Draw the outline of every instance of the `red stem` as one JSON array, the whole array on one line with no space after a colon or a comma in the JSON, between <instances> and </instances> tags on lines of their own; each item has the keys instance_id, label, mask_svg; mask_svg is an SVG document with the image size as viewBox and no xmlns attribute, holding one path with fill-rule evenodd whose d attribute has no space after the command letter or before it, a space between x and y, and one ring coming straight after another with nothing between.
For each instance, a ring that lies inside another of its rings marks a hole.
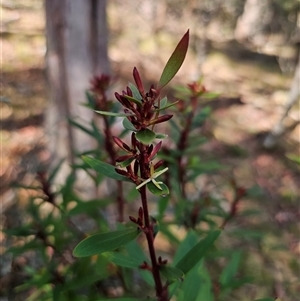
<instances>
[{"instance_id":1,"label":"red stem","mask_svg":"<svg viewBox=\"0 0 300 301\"><path fill-rule=\"evenodd\" d=\"M148 246L150 256L152 265L152 272L155 284L156 290L156 294L160 301L168 301L168 296L166 287L163 286L160 275L158 262L157 261L156 254L154 246L154 241L153 230L152 226L150 222L148 207L146 191L146 186L142 186L140 189L141 198L144 216L145 235L146 235ZM147 178L149 171L149 167L147 163L147 155L145 151L145 147L146 146L142 145L141 153L140 168L142 178Z\"/></svg>"}]
</instances>

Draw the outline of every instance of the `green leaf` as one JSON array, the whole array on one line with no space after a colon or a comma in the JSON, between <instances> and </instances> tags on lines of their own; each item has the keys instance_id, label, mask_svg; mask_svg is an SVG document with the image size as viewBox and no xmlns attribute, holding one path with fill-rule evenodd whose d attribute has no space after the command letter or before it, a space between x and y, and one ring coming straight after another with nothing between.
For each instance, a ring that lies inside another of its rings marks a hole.
<instances>
[{"instance_id":1,"label":"green leaf","mask_svg":"<svg viewBox=\"0 0 300 301\"><path fill-rule=\"evenodd\" d=\"M155 112L160 111L161 111L171 107L178 103L179 101L180 100L176 101L164 107L158 108L160 109L156 109L153 111L157 111Z\"/></svg>"},{"instance_id":2,"label":"green leaf","mask_svg":"<svg viewBox=\"0 0 300 301\"><path fill-rule=\"evenodd\" d=\"M165 86L176 74L180 68L185 58L187 52L189 41L189 29L182 38L176 47L174 51L168 61L163 71L159 81L159 88L161 88Z\"/></svg>"},{"instance_id":3,"label":"green leaf","mask_svg":"<svg viewBox=\"0 0 300 301\"><path fill-rule=\"evenodd\" d=\"M135 241L132 241L125 246L125 249L128 254L129 257L134 258L138 261L142 263L144 262L142 261L148 261L148 259L140 245L134 240Z\"/></svg>"},{"instance_id":4,"label":"green leaf","mask_svg":"<svg viewBox=\"0 0 300 301\"><path fill-rule=\"evenodd\" d=\"M174 88L176 91L181 93L182 94L190 96L191 94L191 90L186 86L175 86Z\"/></svg>"},{"instance_id":5,"label":"green leaf","mask_svg":"<svg viewBox=\"0 0 300 301\"><path fill-rule=\"evenodd\" d=\"M129 257L134 258L138 261L142 263L144 261L148 262L148 258L147 257L140 246L136 241L137 240L133 240L124 247L124 248L127 252ZM155 285L152 274L149 271L145 270L138 269L138 273L151 287L155 287Z\"/></svg>"},{"instance_id":6,"label":"green leaf","mask_svg":"<svg viewBox=\"0 0 300 301\"><path fill-rule=\"evenodd\" d=\"M94 137L98 142L99 144L103 144L104 138L95 121L96 120L92 120L92 123L91 124L93 128L94 133Z\"/></svg>"},{"instance_id":7,"label":"green leaf","mask_svg":"<svg viewBox=\"0 0 300 301\"><path fill-rule=\"evenodd\" d=\"M223 288L224 287L230 287L230 285L233 281L233 279L238 269L241 257L241 252L239 251L237 251L233 253L231 260L223 270L220 276L219 281Z\"/></svg>"},{"instance_id":8,"label":"green leaf","mask_svg":"<svg viewBox=\"0 0 300 301\"><path fill-rule=\"evenodd\" d=\"M125 98L134 103L138 105L141 105L142 103L142 101L128 95L124 95Z\"/></svg>"},{"instance_id":9,"label":"green leaf","mask_svg":"<svg viewBox=\"0 0 300 301\"><path fill-rule=\"evenodd\" d=\"M160 198L158 202L158 215L157 219L159 220L163 218L164 214L164 213L166 210L170 199L168 198L163 198L165 197L161 198Z\"/></svg>"},{"instance_id":10,"label":"green leaf","mask_svg":"<svg viewBox=\"0 0 300 301\"><path fill-rule=\"evenodd\" d=\"M161 196L164 197L168 195L169 193L169 188L164 183L160 184L159 184L162 189L161 191L158 187L157 187L151 182L150 181L147 185L147 187L151 193L157 196Z\"/></svg>"},{"instance_id":11,"label":"green leaf","mask_svg":"<svg viewBox=\"0 0 300 301\"><path fill-rule=\"evenodd\" d=\"M123 123L123 127L128 130L136 132L137 130L131 122L126 118L124 118Z\"/></svg>"},{"instance_id":12,"label":"green leaf","mask_svg":"<svg viewBox=\"0 0 300 301\"><path fill-rule=\"evenodd\" d=\"M172 266L166 265L164 265L160 267L160 271L163 276L168 280L168 283L171 283L179 279L183 279L182 278L184 275L184 273L180 270Z\"/></svg>"},{"instance_id":13,"label":"green leaf","mask_svg":"<svg viewBox=\"0 0 300 301\"><path fill-rule=\"evenodd\" d=\"M300 165L300 156L295 154L289 153L285 156L292 161L293 161L298 165Z\"/></svg>"},{"instance_id":14,"label":"green leaf","mask_svg":"<svg viewBox=\"0 0 300 301\"><path fill-rule=\"evenodd\" d=\"M183 241L180 242L180 243L173 259L173 265L176 265L183 257L189 250L197 244L197 233L193 230L189 230L189 231Z\"/></svg>"},{"instance_id":15,"label":"green leaf","mask_svg":"<svg viewBox=\"0 0 300 301\"><path fill-rule=\"evenodd\" d=\"M130 158L126 160L121 162L119 162L115 165L122 167L123 168L130 165L135 159L136 158Z\"/></svg>"},{"instance_id":16,"label":"green leaf","mask_svg":"<svg viewBox=\"0 0 300 301\"><path fill-rule=\"evenodd\" d=\"M201 281L199 273L199 269L201 262L199 262L185 277L183 282L182 289L178 297L178 301L196 301L197 296L200 288L200 285Z\"/></svg>"},{"instance_id":17,"label":"green leaf","mask_svg":"<svg viewBox=\"0 0 300 301\"><path fill-rule=\"evenodd\" d=\"M112 266L112 265L110 260L107 255L107 253L102 253L104 254L99 254L95 263L95 269L93 265L93 268L99 277L99 279L103 279L107 278L113 274L113 269L108 268ZM81 261L83 259L82 257Z\"/></svg>"},{"instance_id":18,"label":"green leaf","mask_svg":"<svg viewBox=\"0 0 300 301\"><path fill-rule=\"evenodd\" d=\"M202 264L199 269L198 271L200 278L200 283L201 283L196 300L196 301L200 301L204 300L207 301L211 301L215 300L212 294L212 284L210 275L206 268L204 264Z\"/></svg>"},{"instance_id":19,"label":"green leaf","mask_svg":"<svg viewBox=\"0 0 300 301\"><path fill-rule=\"evenodd\" d=\"M115 171L115 167L112 165L106 163L87 156L82 156L82 159L96 171L110 178L112 178L119 181L124 181L131 182L131 180L126 177L119 174Z\"/></svg>"},{"instance_id":20,"label":"green leaf","mask_svg":"<svg viewBox=\"0 0 300 301\"><path fill-rule=\"evenodd\" d=\"M155 284L152 273L148 270L138 269L138 271L139 277L143 279L149 286L154 288L155 286Z\"/></svg>"},{"instance_id":21,"label":"green leaf","mask_svg":"<svg viewBox=\"0 0 300 301\"><path fill-rule=\"evenodd\" d=\"M183 282L179 280L177 281L176 281L172 283L168 286L168 294L169 298L171 298L170 300L174 300L172 298L174 294L175 294L178 289L182 283Z\"/></svg>"},{"instance_id":22,"label":"green leaf","mask_svg":"<svg viewBox=\"0 0 300 301\"><path fill-rule=\"evenodd\" d=\"M69 123L74 126L78 128L89 135L93 137L94 135L93 131L92 131L79 123L74 120L70 118L68 118Z\"/></svg>"},{"instance_id":23,"label":"green leaf","mask_svg":"<svg viewBox=\"0 0 300 301\"><path fill-rule=\"evenodd\" d=\"M159 109L164 109L162 108L166 107L168 100L166 95L165 97L163 97L160 101L160 105Z\"/></svg>"},{"instance_id":24,"label":"green leaf","mask_svg":"<svg viewBox=\"0 0 300 301\"><path fill-rule=\"evenodd\" d=\"M93 109L95 108L95 103L96 105L95 100L95 98L93 94L91 92L87 91L85 92L86 96L86 97L88 101L88 106Z\"/></svg>"},{"instance_id":25,"label":"green leaf","mask_svg":"<svg viewBox=\"0 0 300 301\"><path fill-rule=\"evenodd\" d=\"M211 111L210 107L207 106L201 110L194 118L192 122L192 127L200 127L208 117L211 112Z\"/></svg>"},{"instance_id":26,"label":"green leaf","mask_svg":"<svg viewBox=\"0 0 300 301\"><path fill-rule=\"evenodd\" d=\"M119 252L114 252L112 253L109 254L110 261L119 266L130 268L138 268L143 262L136 258Z\"/></svg>"},{"instance_id":27,"label":"green leaf","mask_svg":"<svg viewBox=\"0 0 300 301\"><path fill-rule=\"evenodd\" d=\"M131 90L133 95L133 99L134 98L141 101L142 99L142 97L140 93L135 85L131 83L129 83L129 87Z\"/></svg>"},{"instance_id":28,"label":"green leaf","mask_svg":"<svg viewBox=\"0 0 300 301\"><path fill-rule=\"evenodd\" d=\"M35 234L35 230L34 232L32 225L24 225L23 227L7 229L5 229L2 231L10 236L28 236L33 235Z\"/></svg>"},{"instance_id":29,"label":"green leaf","mask_svg":"<svg viewBox=\"0 0 300 301\"><path fill-rule=\"evenodd\" d=\"M277 299L271 298L263 298L261 299L257 299L253 301L273 301Z\"/></svg>"},{"instance_id":30,"label":"green leaf","mask_svg":"<svg viewBox=\"0 0 300 301\"><path fill-rule=\"evenodd\" d=\"M78 244L73 251L73 255L76 257L85 257L103 253L105 252L114 250L128 243L138 237L142 231L135 228L128 228L126 229L93 235L85 239Z\"/></svg>"},{"instance_id":31,"label":"green leaf","mask_svg":"<svg viewBox=\"0 0 300 301\"><path fill-rule=\"evenodd\" d=\"M219 95L220 97L220 93L212 92L206 92L205 94L204 92L201 96L206 99L213 99L218 97Z\"/></svg>"},{"instance_id":32,"label":"green leaf","mask_svg":"<svg viewBox=\"0 0 300 301\"><path fill-rule=\"evenodd\" d=\"M143 129L145 130L140 130L140 131L136 133L136 139L144 144L149 144L155 139L156 135L154 132L148 129Z\"/></svg>"},{"instance_id":33,"label":"green leaf","mask_svg":"<svg viewBox=\"0 0 300 301\"><path fill-rule=\"evenodd\" d=\"M94 111L97 113L103 115L109 116L120 117L133 116L136 114L131 113L133 114L125 113L119 113L104 111Z\"/></svg>"},{"instance_id":34,"label":"green leaf","mask_svg":"<svg viewBox=\"0 0 300 301\"><path fill-rule=\"evenodd\" d=\"M156 133L156 134L155 138L158 139L163 139L168 138L168 135L160 133Z\"/></svg>"},{"instance_id":35,"label":"green leaf","mask_svg":"<svg viewBox=\"0 0 300 301\"><path fill-rule=\"evenodd\" d=\"M187 252L175 266L177 268L181 270L185 273L186 273L190 270L204 257L206 253L210 248L221 233L221 230L214 230L216 231L209 232L209 233L205 238L200 241L191 249Z\"/></svg>"}]
</instances>

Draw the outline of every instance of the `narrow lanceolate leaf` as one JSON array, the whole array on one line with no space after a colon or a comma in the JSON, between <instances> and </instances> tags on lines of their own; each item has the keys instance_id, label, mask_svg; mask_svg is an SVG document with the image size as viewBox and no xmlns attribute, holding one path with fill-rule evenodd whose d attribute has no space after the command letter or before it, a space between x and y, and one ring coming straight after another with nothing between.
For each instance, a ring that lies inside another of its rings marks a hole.
<instances>
[{"instance_id":1,"label":"narrow lanceolate leaf","mask_svg":"<svg viewBox=\"0 0 300 301\"><path fill-rule=\"evenodd\" d=\"M277 299L273 298L263 298L261 299L257 299L253 301L273 301Z\"/></svg>"},{"instance_id":2,"label":"narrow lanceolate leaf","mask_svg":"<svg viewBox=\"0 0 300 301\"><path fill-rule=\"evenodd\" d=\"M159 139L163 139L168 138L168 135L160 133L156 133L156 137L154 138Z\"/></svg>"},{"instance_id":3,"label":"narrow lanceolate leaf","mask_svg":"<svg viewBox=\"0 0 300 301\"><path fill-rule=\"evenodd\" d=\"M230 288L230 284L233 282L235 274L236 274L238 269L241 258L241 252L239 251L235 251L234 253L233 251L232 257L230 261L227 265L223 270L219 278L219 282L222 286L223 288L229 286Z\"/></svg>"},{"instance_id":4,"label":"narrow lanceolate leaf","mask_svg":"<svg viewBox=\"0 0 300 301\"><path fill-rule=\"evenodd\" d=\"M89 107L94 109L95 107L95 98L93 94L91 92L87 91L86 90L85 94L88 101L88 103Z\"/></svg>"},{"instance_id":5,"label":"narrow lanceolate leaf","mask_svg":"<svg viewBox=\"0 0 300 301\"><path fill-rule=\"evenodd\" d=\"M133 240L138 236L139 236L142 231L135 228L126 229L110 232L93 235L85 239L78 244L73 251L73 255L76 257L85 257L103 253L104 252L111 251L116 249L128 243Z\"/></svg>"},{"instance_id":6,"label":"narrow lanceolate leaf","mask_svg":"<svg viewBox=\"0 0 300 301\"><path fill-rule=\"evenodd\" d=\"M123 123L123 127L128 130L133 131L135 131L136 133L137 130L131 122L126 118L124 118Z\"/></svg>"},{"instance_id":7,"label":"narrow lanceolate leaf","mask_svg":"<svg viewBox=\"0 0 300 301\"><path fill-rule=\"evenodd\" d=\"M131 257L122 253L115 252L110 254L109 255L109 259L115 264L119 266L130 268L137 268L144 262L134 257Z\"/></svg>"},{"instance_id":8,"label":"narrow lanceolate leaf","mask_svg":"<svg viewBox=\"0 0 300 301\"><path fill-rule=\"evenodd\" d=\"M154 132L148 129L144 129L136 133L136 139L144 144L149 144L155 139L156 135Z\"/></svg>"},{"instance_id":9,"label":"narrow lanceolate leaf","mask_svg":"<svg viewBox=\"0 0 300 301\"><path fill-rule=\"evenodd\" d=\"M139 91L134 84L130 83L129 82L129 87L131 90L134 98L138 100L142 100L142 97Z\"/></svg>"},{"instance_id":10,"label":"narrow lanceolate leaf","mask_svg":"<svg viewBox=\"0 0 300 301\"><path fill-rule=\"evenodd\" d=\"M93 137L94 135L93 131L82 125L74 120L70 118L68 120L70 124L78 128L89 135Z\"/></svg>"},{"instance_id":11,"label":"narrow lanceolate leaf","mask_svg":"<svg viewBox=\"0 0 300 301\"><path fill-rule=\"evenodd\" d=\"M126 160L121 162L118 162L117 165L118 166L123 168L130 165L135 159L136 158L130 158Z\"/></svg>"},{"instance_id":12,"label":"narrow lanceolate leaf","mask_svg":"<svg viewBox=\"0 0 300 301\"><path fill-rule=\"evenodd\" d=\"M82 159L96 171L107 177L112 178L119 181L126 181L131 182L131 180L126 177L119 174L115 171L115 166L111 165L106 163L87 156L82 156Z\"/></svg>"},{"instance_id":13,"label":"narrow lanceolate leaf","mask_svg":"<svg viewBox=\"0 0 300 301\"><path fill-rule=\"evenodd\" d=\"M167 105L168 101L167 96L166 96L162 98L159 103L160 103L159 109L161 109L165 107Z\"/></svg>"},{"instance_id":14,"label":"narrow lanceolate leaf","mask_svg":"<svg viewBox=\"0 0 300 301\"><path fill-rule=\"evenodd\" d=\"M156 111L161 111L171 107L175 105L179 102L179 101L180 100L176 101L170 104L155 110Z\"/></svg>"},{"instance_id":15,"label":"narrow lanceolate leaf","mask_svg":"<svg viewBox=\"0 0 300 301\"><path fill-rule=\"evenodd\" d=\"M172 266L164 265L160 267L160 271L163 276L167 279L169 284L177 280L182 278L184 275L184 273L180 270Z\"/></svg>"},{"instance_id":16,"label":"narrow lanceolate leaf","mask_svg":"<svg viewBox=\"0 0 300 301\"><path fill-rule=\"evenodd\" d=\"M103 115L117 117L124 117L129 116L133 116L136 114L123 113L119 113L104 111L95 111L95 112L100 114Z\"/></svg>"},{"instance_id":17,"label":"narrow lanceolate leaf","mask_svg":"<svg viewBox=\"0 0 300 301\"><path fill-rule=\"evenodd\" d=\"M217 230L210 232L205 238L200 241L191 249L187 252L175 266L177 268L183 271L185 274L190 270L202 259L218 237L222 231L218 230Z\"/></svg>"},{"instance_id":18,"label":"narrow lanceolate leaf","mask_svg":"<svg viewBox=\"0 0 300 301\"><path fill-rule=\"evenodd\" d=\"M142 103L142 101L128 95L124 95L125 98L130 101L136 104L141 105Z\"/></svg>"},{"instance_id":19,"label":"narrow lanceolate leaf","mask_svg":"<svg viewBox=\"0 0 300 301\"><path fill-rule=\"evenodd\" d=\"M188 30L178 44L175 49L168 61L162 73L161 77L159 81L159 88L161 88L165 86L176 74L180 68L185 58L187 52L189 41L189 30Z\"/></svg>"}]
</instances>

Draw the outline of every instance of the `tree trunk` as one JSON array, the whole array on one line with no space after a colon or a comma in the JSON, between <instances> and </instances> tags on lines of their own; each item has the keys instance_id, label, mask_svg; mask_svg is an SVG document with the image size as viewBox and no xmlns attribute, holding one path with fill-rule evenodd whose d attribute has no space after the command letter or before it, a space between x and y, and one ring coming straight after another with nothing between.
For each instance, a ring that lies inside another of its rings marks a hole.
<instances>
[{"instance_id":1,"label":"tree trunk","mask_svg":"<svg viewBox=\"0 0 300 301\"><path fill-rule=\"evenodd\" d=\"M47 48L47 53L46 57L49 88L49 102L48 109L46 113L46 132L48 139L49 150L51 154L51 162L57 163L61 158L68 158L67 162L73 164L76 160L74 152L82 152L93 148L93 139L81 131L70 127L67 119L77 117L89 123L93 117L93 112L81 105L85 100L85 91L89 86L89 81L95 73L104 73L108 74L110 70L107 53L107 48L108 32L106 22L106 0L45 0Z\"/></svg>"},{"instance_id":2,"label":"tree trunk","mask_svg":"<svg viewBox=\"0 0 300 301\"><path fill-rule=\"evenodd\" d=\"M235 36L238 41L245 43L249 42L257 46L262 46L266 42L267 36L268 28L271 22L273 15L272 0L246 0L243 13L238 19L235 31Z\"/></svg>"},{"instance_id":3,"label":"tree trunk","mask_svg":"<svg viewBox=\"0 0 300 301\"><path fill-rule=\"evenodd\" d=\"M298 56L298 61L293 80L290 88L289 95L288 99L285 105L283 110L282 115L271 131L268 134L263 143L263 147L270 149L274 147L278 141L281 136L288 132L293 130L300 122L300 117L296 120L295 120L290 124L286 124L286 120L290 111L294 105L298 102L299 107L300 87L300 52Z\"/></svg>"}]
</instances>

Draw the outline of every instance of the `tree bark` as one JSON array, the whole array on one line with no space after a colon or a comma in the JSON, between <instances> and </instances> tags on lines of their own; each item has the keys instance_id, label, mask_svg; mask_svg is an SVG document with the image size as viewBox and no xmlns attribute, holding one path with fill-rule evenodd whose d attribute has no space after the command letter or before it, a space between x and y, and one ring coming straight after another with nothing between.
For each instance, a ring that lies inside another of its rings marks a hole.
<instances>
[{"instance_id":1,"label":"tree bark","mask_svg":"<svg viewBox=\"0 0 300 301\"><path fill-rule=\"evenodd\" d=\"M94 74L104 73L108 74L110 70L107 52L108 36L108 32L106 22L106 0L45 0L46 26L47 48L46 60L48 81L49 103L45 118L46 133L48 138L48 144L51 155L51 162L57 163L61 158L67 158L68 163L73 163L76 161L75 152L82 152L93 148L93 139L81 131L70 126L68 122L68 118L74 118L78 117L84 121L89 122L93 119L93 112L81 105L85 100L85 91L89 86L89 82Z\"/></svg>"},{"instance_id":2,"label":"tree bark","mask_svg":"<svg viewBox=\"0 0 300 301\"><path fill-rule=\"evenodd\" d=\"M267 37L268 26L270 25L273 15L272 0L246 0L243 13L238 19L235 31L235 38L239 41L245 43L249 42L257 46L262 46L266 41Z\"/></svg>"},{"instance_id":3,"label":"tree bark","mask_svg":"<svg viewBox=\"0 0 300 301\"><path fill-rule=\"evenodd\" d=\"M294 120L292 124L288 125L285 122L292 107L298 102L299 107L300 87L300 52L298 56L298 61L293 80L290 88L289 95L288 99L285 105L283 110L282 115L278 121L270 132L266 137L263 143L264 147L269 149L274 147L278 141L279 138L286 133L293 130L300 122L300 114L298 119Z\"/></svg>"}]
</instances>

